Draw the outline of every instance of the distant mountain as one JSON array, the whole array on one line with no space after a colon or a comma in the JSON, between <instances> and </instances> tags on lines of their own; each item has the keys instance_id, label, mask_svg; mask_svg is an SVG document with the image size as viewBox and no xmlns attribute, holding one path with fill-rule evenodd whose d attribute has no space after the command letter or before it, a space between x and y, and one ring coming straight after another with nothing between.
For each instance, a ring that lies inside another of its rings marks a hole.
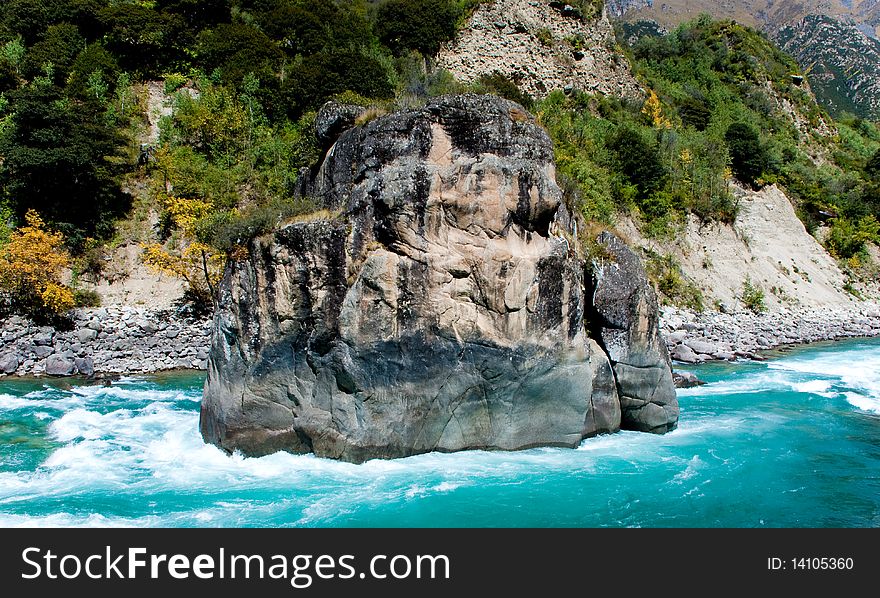
<instances>
[{"instance_id":1,"label":"distant mountain","mask_svg":"<svg viewBox=\"0 0 880 598\"><path fill-rule=\"evenodd\" d=\"M812 15L805 18L798 24L780 29L774 36L781 47L796 58L808 72L811 84L818 100L832 113L847 111L876 119L880 118L880 41L866 36L856 27L825 16Z\"/></svg>"},{"instance_id":2,"label":"distant mountain","mask_svg":"<svg viewBox=\"0 0 880 598\"><path fill-rule=\"evenodd\" d=\"M880 0L724 0L717 2L706 0L605 0L610 17L629 22L652 21L668 29L706 12L716 18L727 18L762 30L798 60L810 74L811 85L820 101L833 115L845 111L876 120L880 117Z\"/></svg>"},{"instance_id":3,"label":"distant mountain","mask_svg":"<svg viewBox=\"0 0 880 598\"><path fill-rule=\"evenodd\" d=\"M811 15L823 15L854 25L869 37L880 38L880 0L723 0L719 1L701 0L605 0L611 17L632 20L653 20L665 26L674 26L703 12L708 13L717 18L727 18L765 30L775 30L799 22L805 17Z\"/></svg>"}]
</instances>

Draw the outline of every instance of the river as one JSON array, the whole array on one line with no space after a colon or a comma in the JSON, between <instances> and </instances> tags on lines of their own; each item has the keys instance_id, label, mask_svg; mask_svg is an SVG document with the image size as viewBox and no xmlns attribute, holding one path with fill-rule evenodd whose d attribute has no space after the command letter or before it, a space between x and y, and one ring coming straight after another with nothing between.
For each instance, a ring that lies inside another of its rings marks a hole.
<instances>
[{"instance_id":1,"label":"river","mask_svg":"<svg viewBox=\"0 0 880 598\"><path fill-rule=\"evenodd\" d=\"M279 454L257 459L229 456L200 440L198 414L203 378L201 373L125 378L107 388L78 381L0 380L0 526L274 527L283 526L340 527L454 526L459 527L880 527L880 340L858 340L805 347L761 363L714 364L690 368L710 384L680 392L680 428L664 437L628 432L586 440L578 450L538 449L515 453L474 452L430 455L353 465L305 456Z\"/></svg>"}]
</instances>

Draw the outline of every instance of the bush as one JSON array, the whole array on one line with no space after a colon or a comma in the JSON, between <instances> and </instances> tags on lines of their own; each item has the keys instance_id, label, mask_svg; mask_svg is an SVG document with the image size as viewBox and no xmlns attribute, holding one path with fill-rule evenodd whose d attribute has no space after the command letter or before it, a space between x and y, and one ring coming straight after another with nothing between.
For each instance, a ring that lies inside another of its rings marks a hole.
<instances>
[{"instance_id":1,"label":"bush","mask_svg":"<svg viewBox=\"0 0 880 598\"><path fill-rule=\"evenodd\" d=\"M245 245L251 240L276 228L287 219L314 212L317 208L317 203L307 199L275 200L263 205L251 206L243 210L236 210L215 213L200 221L196 226L196 236L202 242L224 253L231 253L237 248Z\"/></svg>"},{"instance_id":2,"label":"bush","mask_svg":"<svg viewBox=\"0 0 880 598\"><path fill-rule=\"evenodd\" d=\"M743 284L742 301L746 308L756 313L761 313L766 311L765 294L763 290L753 284L751 280L747 277Z\"/></svg>"},{"instance_id":3,"label":"bush","mask_svg":"<svg viewBox=\"0 0 880 598\"><path fill-rule=\"evenodd\" d=\"M880 224L872 214L855 221L844 217L833 218L829 233L825 243L829 251L838 258L849 259L864 251L867 243L872 242L880 242Z\"/></svg>"},{"instance_id":4,"label":"bush","mask_svg":"<svg viewBox=\"0 0 880 598\"><path fill-rule=\"evenodd\" d=\"M75 307L100 307L101 303L101 297L99 293L93 290L85 289L78 289L73 292L73 298Z\"/></svg>"},{"instance_id":5,"label":"bush","mask_svg":"<svg viewBox=\"0 0 880 598\"><path fill-rule=\"evenodd\" d=\"M702 312L704 308L704 300L703 295L699 288L686 278L681 269L680 265L670 253L662 256L654 252L647 251L646 258L646 269L649 276L656 286L661 295L670 303Z\"/></svg>"},{"instance_id":6,"label":"bush","mask_svg":"<svg viewBox=\"0 0 880 598\"><path fill-rule=\"evenodd\" d=\"M865 173L873 179L880 179L880 149L878 149L868 161L865 168Z\"/></svg>"},{"instance_id":7,"label":"bush","mask_svg":"<svg viewBox=\"0 0 880 598\"><path fill-rule=\"evenodd\" d=\"M662 162L657 141L651 132L641 130L633 125L623 125L610 140L609 147L614 152L614 159L617 170L623 174L637 187L640 200L648 200L654 193L662 188L668 173ZM645 203L654 204L656 200L652 200ZM651 206L649 210L655 209Z\"/></svg>"},{"instance_id":8,"label":"bush","mask_svg":"<svg viewBox=\"0 0 880 598\"><path fill-rule=\"evenodd\" d=\"M477 92L494 94L517 103L529 110L533 109L535 104L534 99L528 94L520 90L516 83L504 75L496 72L490 75L484 75L479 78L475 86Z\"/></svg>"},{"instance_id":9,"label":"bush","mask_svg":"<svg viewBox=\"0 0 880 598\"><path fill-rule=\"evenodd\" d=\"M75 306L73 292L61 282L62 270L69 265L69 256L63 247L64 239L60 233L49 230L36 212L30 209L25 216L26 225L12 232L9 242L0 250L0 290L3 294L6 308L29 316L38 321L46 321L64 313Z\"/></svg>"},{"instance_id":10,"label":"bush","mask_svg":"<svg viewBox=\"0 0 880 598\"><path fill-rule=\"evenodd\" d=\"M339 49L315 54L294 65L282 88L281 92L288 107L288 114L293 118L298 118L308 110L318 108L328 99L347 90L366 97L384 99L392 97L394 93L394 82L387 65L377 57L365 53L357 49Z\"/></svg>"}]
</instances>

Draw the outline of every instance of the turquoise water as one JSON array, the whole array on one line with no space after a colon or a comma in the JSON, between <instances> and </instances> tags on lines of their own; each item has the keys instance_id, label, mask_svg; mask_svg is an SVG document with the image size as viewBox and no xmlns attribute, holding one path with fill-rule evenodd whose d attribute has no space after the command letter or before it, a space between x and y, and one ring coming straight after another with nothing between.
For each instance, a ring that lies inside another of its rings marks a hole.
<instances>
[{"instance_id":1,"label":"turquoise water","mask_svg":"<svg viewBox=\"0 0 880 598\"><path fill-rule=\"evenodd\" d=\"M839 343L804 349L769 362L703 366L694 370L711 385L681 392L682 420L678 430L663 437L629 432L587 440L578 450L541 449L518 453L458 453L352 465L285 453L254 460L228 456L202 443L197 427L202 378L195 374L125 379L109 387L35 381L0 381L0 526L362 526L815 527L880 526L880 340Z\"/></svg>"}]
</instances>

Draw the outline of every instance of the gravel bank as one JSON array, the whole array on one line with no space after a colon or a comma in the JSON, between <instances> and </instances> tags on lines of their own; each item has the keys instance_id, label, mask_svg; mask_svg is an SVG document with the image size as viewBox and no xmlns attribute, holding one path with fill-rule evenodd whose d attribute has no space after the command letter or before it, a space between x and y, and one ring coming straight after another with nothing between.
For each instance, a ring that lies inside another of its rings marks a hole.
<instances>
[{"instance_id":1,"label":"gravel bank","mask_svg":"<svg viewBox=\"0 0 880 598\"><path fill-rule=\"evenodd\" d=\"M10 317L3 320L0 332L0 375L30 376L35 375L67 376L76 375L149 373L178 369L206 369L211 330L211 319L183 315L173 311L160 311L123 306L80 310L74 312L71 330L57 330L52 327L36 325L22 317Z\"/></svg>"},{"instance_id":2,"label":"gravel bank","mask_svg":"<svg viewBox=\"0 0 880 598\"><path fill-rule=\"evenodd\" d=\"M880 306L876 303L861 303L850 308L790 309L759 314L748 312L729 314L714 312L698 313L683 309L663 307L661 317L661 331L673 360L682 363L698 363L715 360L735 360L739 358L760 359L760 352L782 346L848 338L880 336Z\"/></svg>"},{"instance_id":3,"label":"gravel bank","mask_svg":"<svg viewBox=\"0 0 880 598\"><path fill-rule=\"evenodd\" d=\"M112 307L76 310L71 330L57 330L51 327L36 325L21 317L8 317L0 325L0 375L50 375L54 376L151 373L179 369L206 370L211 331L211 319L186 316L173 311L160 311L137 307ZM880 336L880 303L860 303L851 308L795 309L757 314L750 312L728 314L710 311L701 313L670 307L661 309L661 331L674 362L690 364L716 360L760 359L760 352L782 346L847 338Z\"/></svg>"}]
</instances>

